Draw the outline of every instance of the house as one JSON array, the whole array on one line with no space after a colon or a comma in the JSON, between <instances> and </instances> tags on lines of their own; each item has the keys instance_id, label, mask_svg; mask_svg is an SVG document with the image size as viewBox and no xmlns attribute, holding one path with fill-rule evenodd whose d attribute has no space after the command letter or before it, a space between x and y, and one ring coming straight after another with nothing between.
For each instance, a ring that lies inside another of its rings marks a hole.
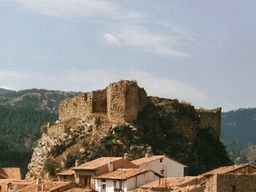
<instances>
[{"instance_id":1,"label":"house","mask_svg":"<svg viewBox=\"0 0 256 192\"><path fill-rule=\"evenodd\" d=\"M119 168L138 168L138 166L127 160L122 157L102 157L76 166L71 169L74 171L74 178L75 182L83 187L90 186L93 190L95 185L94 181L94 177L102 174L114 171Z\"/></svg>"},{"instance_id":2,"label":"house","mask_svg":"<svg viewBox=\"0 0 256 192\"><path fill-rule=\"evenodd\" d=\"M184 175L184 170L186 166L174 160L169 158L164 155L153 155L146 153L145 157L141 158L131 161L133 163L139 166L139 168L144 169L151 169L156 172L156 173L161 174L166 177L183 177Z\"/></svg>"},{"instance_id":3,"label":"house","mask_svg":"<svg viewBox=\"0 0 256 192\"><path fill-rule=\"evenodd\" d=\"M8 167L4 168L0 168L0 179L19 179L20 181L21 177L20 168L16 167Z\"/></svg>"},{"instance_id":4,"label":"house","mask_svg":"<svg viewBox=\"0 0 256 192\"><path fill-rule=\"evenodd\" d=\"M0 192L2 192L6 191L12 186L12 182L17 181L21 181L21 177L20 168L16 167L8 167L4 168L0 168ZM15 187L16 189L16 186Z\"/></svg>"},{"instance_id":5,"label":"house","mask_svg":"<svg viewBox=\"0 0 256 192\"><path fill-rule=\"evenodd\" d=\"M57 172L58 181L67 182L75 182L75 178L74 177L75 171L71 169L67 170L65 170L58 173Z\"/></svg>"},{"instance_id":6,"label":"house","mask_svg":"<svg viewBox=\"0 0 256 192\"><path fill-rule=\"evenodd\" d=\"M112 192L114 191L119 192L117 191L127 192L139 186L152 181L158 180L163 177L162 175L154 172L155 171L144 169L140 169L136 168L126 169L120 168L115 171L107 173L97 176L94 177L95 181L95 190L101 192Z\"/></svg>"},{"instance_id":7,"label":"house","mask_svg":"<svg viewBox=\"0 0 256 192\"><path fill-rule=\"evenodd\" d=\"M247 192L256 191L256 183L255 185L256 178L256 167L252 165L248 164L243 164L239 165L234 165L222 167L215 169L197 176L189 176L178 178L162 178L159 182L155 181L141 186L132 192L157 192L161 191L174 192L188 192L186 191L195 192L205 192L203 191L212 192L219 192L228 191L232 192L239 191Z\"/></svg>"}]
</instances>

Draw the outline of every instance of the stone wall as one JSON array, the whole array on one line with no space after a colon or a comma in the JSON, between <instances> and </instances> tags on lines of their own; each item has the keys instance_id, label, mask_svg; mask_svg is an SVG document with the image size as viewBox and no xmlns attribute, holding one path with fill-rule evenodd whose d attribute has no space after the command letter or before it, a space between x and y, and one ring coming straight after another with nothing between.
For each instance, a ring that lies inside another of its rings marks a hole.
<instances>
[{"instance_id":1,"label":"stone wall","mask_svg":"<svg viewBox=\"0 0 256 192\"><path fill-rule=\"evenodd\" d=\"M102 90L94 91L92 93L92 113L106 113L107 111L107 98L106 100L107 95L106 93L106 89Z\"/></svg>"},{"instance_id":2,"label":"stone wall","mask_svg":"<svg viewBox=\"0 0 256 192\"><path fill-rule=\"evenodd\" d=\"M82 93L72 98L66 99L67 100L62 100L59 105L59 120L64 120L72 118L81 118L87 115L92 113L92 99L93 93Z\"/></svg>"},{"instance_id":3,"label":"stone wall","mask_svg":"<svg viewBox=\"0 0 256 192\"><path fill-rule=\"evenodd\" d=\"M212 128L216 131L215 132L220 139L221 129L221 108L217 108L215 109L210 110L200 109L198 111L200 116L200 120L199 127L200 128L202 129L211 127Z\"/></svg>"},{"instance_id":4,"label":"stone wall","mask_svg":"<svg viewBox=\"0 0 256 192\"><path fill-rule=\"evenodd\" d=\"M109 120L112 122L122 123L126 121L131 121L136 119L138 112L142 110L145 105L149 102L147 95L144 89L139 87L135 81L123 81L123 80L115 83L111 83L108 87L103 90L94 91L89 93L82 93L78 95L73 98L64 100L60 102L59 107L59 120L63 121L71 118L82 118L88 115L95 113L102 113L108 116Z\"/></svg>"},{"instance_id":5,"label":"stone wall","mask_svg":"<svg viewBox=\"0 0 256 192\"><path fill-rule=\"evenodd\" d=\"M143 88L138 87L137 83L134 81L118 81L120 82L110 84L107 88L107 110L108 116L111 122L120 122L131 121L136 119L138 114L149 101L146 93Z\"/></svg>"},{"instance_id":6,"label":"stone wall","mask_svg":"<svg viewBox=\"0 0 256 192\"><path fill-rule=\"evenodd\" d=\"M256 182L255 184L256 179L256 175L247 175L225 174L216 174L207 181L205 187L205 191L212 192L223 191L228 191L232 192L234 191L249 192L256 191Z\"/></svg>"}]
</instances>

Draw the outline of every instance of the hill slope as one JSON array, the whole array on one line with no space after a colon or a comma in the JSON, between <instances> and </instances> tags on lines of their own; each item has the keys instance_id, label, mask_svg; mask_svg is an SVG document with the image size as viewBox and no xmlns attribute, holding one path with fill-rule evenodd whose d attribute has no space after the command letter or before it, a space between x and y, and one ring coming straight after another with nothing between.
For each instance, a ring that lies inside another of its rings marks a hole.
<instances>
[{"instance_id":1,"label":"hill slope","mask_svg":"<svg viewBox=\"0 0 256 192\"><path fill-rule=\"evenodd\" d=\"M30 161L32 153L32 149L36 146L36 142L41 136L40 128L44 125L57 119L58 108L58 104L60 100L70 97L74 96L76 94L72 92L49 91L36 89L17 91L19 92L2 89L0 89L0 136L0 167L6 167L13 166L21 168L22 176L24 177L27 171L27 166Z\"/></svg>"},{"instance_id":2,"label":"hill slope","mask_svg":"<svg viewBox=\"0 0 256 192\"><path fill-rule=\"evenodd\" d=\"M226 145L229 152L232 160L236 163L250 163L255 164L256 154L255 146L256 142L255 137L256 139L256 108L251 108L249 109L240 109L232 111L227 112L222 114L222 132L221 141Z\"/></svg>"},{"instance_id":3,"label":"hill slope","mask_svg":"<svg viewBox=\"0 0 256 192\"><path fill-rule=\"evenodd\" d=\"M156 154L164 154L188 166L187 173L192 176L223 165L232 164L228 156L224 146L220 141L215 128L210 126L204 127L200 127L202 122L201 111L195 109L192 105L185 103L181 103L177 100L167 99L155 97L148 97L148 102L138 113L137 118L126 122L122 120L118 122L111 121L111 115L115 117L119 120L124 116L122 109L128 106L129 118L135 110L136 103L127 103L127 99L138 101L135 95L141 93L134 84L130 86L129 82L121 82L110 84L111 89L106 92L106 89L86 94L82 94L62 103L61 109L67 114L61 114L62 118L49 126L39 141L37 146L34 150L32 158L28 167L29 171L27 175L27 179L36 178L51 178L48 176L55 176L56 172L74 165L75 160L86 161L102 156L123 156L126 152L131 159L142 157L149 150ZM85 105L92 109L91 114L85 107ZM92 98L91 95L99 96L99 98ZM118 111L115 115L112 107ZM217 113L213 110L212 114L214 117ZM111 94L104 97L104 93ZM136 92L131 92L133 88ZM114 105L111 104L113 98ZM80 110L83 115L79 115ZM95 102L95 105L89 102ZM108 105L105 104L107 99ZM70 113L69 117L65 116ZM140 95L137 96L141 99Z\"/></svg>"}]
</instances>

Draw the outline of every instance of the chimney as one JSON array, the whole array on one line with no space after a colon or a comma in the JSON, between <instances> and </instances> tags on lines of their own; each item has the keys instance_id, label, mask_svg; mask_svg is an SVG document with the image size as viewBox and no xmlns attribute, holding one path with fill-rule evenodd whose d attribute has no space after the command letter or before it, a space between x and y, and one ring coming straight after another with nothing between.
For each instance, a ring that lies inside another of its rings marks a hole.
<instances>
[{"instance_id":1,"label":"chimney","mask_svg":"<svg viewBox=\"0 0 256 192\"><path fill-rule=\"evenodd\" d=\"M76 160L75 163L75 167L79 166L79 160Z\"/></svg>"},{"instance_id":2,"label":"chimney","mask_svg":"<svg viewBox=\"0 0 256 192\"><path fill-rule=\"evenodd\" d=\"M129 154L125 153L123 159L128 160L128 155Z\"/></svg>"},{"instance_id":3,"label":"chimney","mask_svg":"<svg viewBox=\"0 0 256 192\"><path fill-rule=\"evenodd\" d=\"M146 152L145 155L146 158L152 157L152 154L148 152Z\"/></svg>"}]
</instances>

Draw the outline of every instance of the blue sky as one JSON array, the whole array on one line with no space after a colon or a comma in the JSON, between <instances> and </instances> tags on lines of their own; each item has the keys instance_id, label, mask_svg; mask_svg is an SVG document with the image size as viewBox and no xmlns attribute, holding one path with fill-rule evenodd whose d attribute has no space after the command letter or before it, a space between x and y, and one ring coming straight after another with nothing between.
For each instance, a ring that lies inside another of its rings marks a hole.
<instances>
[{"instance_id":1,"label":"blue sky","mask_svg":"<svg viewBox=\"0 0 256 192\"><path fill-rule=\"evenodd\" d=\"M255 84L256 76L256 1L252 0L211 0L207 1L199 0L160 0L156 1L150 0L53 0L1 0L0 7L0 87L17 90L33 88L38 88L68 91L78 91L87 92L104 88L110 83L124 79L137 80L139 85L145 89L149 95L162 97L189 102L197 108L201 107L210 108L222 107L223 111L234 110L240 108L256 107L256 88Z\"/></svg>"}]
</instances>

